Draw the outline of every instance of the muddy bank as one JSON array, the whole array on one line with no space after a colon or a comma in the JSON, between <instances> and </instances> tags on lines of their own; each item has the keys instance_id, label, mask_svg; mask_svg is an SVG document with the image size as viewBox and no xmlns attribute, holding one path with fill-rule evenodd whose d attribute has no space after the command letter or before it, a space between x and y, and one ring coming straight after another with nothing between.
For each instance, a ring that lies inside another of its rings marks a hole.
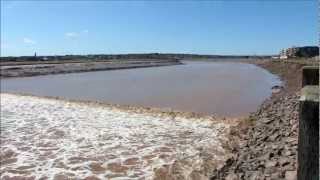
<instances>
[{"instance_id":1,"label":"muddy bank","mask_svg":"<svg viewBox=\"0 0 320 180\"><path fill-rule=\"evenodd\" d=\"M54 74L73 73L80 72L98 71L111 70L124 69L139 68L152 67L163 66L178 65L183 64L177 60L143 60L137 61L129 60L131 61L125 60L119 60L117 61L107 61L85 62L75 62L69 63L71 62L61 63L45 63L14 65L1 65L0 78L32 76Z\"/></svg>"},{"instance_id":2,"label":"muddy bank","mask_svg":"<svg viewBox=\"0 0 320 180\"><path fill-rule=\"evenodd\" d=\"M290 62L268 61L261 61L254 64L266 69L275 74L279 75L285 84L282 90L278 93L273 95L262 104L257 112L251 114L247 119L243 121L235 128L231 131L230 138L230 146L234 155L227 161L226 165L216 170L212 179L243 180L251 179L260 180L282 179L293 180L296 178L297 160L298 126L298 108L299 90L301 89L302 67L309 63L298 62L300 63Z\"/></svg>"}]
</instances>

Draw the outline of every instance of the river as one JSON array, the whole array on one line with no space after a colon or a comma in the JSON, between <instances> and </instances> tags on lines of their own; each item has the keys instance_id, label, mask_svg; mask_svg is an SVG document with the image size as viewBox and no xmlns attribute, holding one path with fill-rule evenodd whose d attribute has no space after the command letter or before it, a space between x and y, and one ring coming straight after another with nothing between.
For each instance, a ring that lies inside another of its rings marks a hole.
<instances>
[{"instance_id":1,"label":"river","mask_svg":"<svg viewBox=\"0 0 320 180\"><path fill-rule=\"evenodd\" d=\"M1 92L25 93L40 96L49 96L60 97L79 100L92 100L114 104L150 107L169 109L206 114L232 117L237 116L244 116L255 111L264 100L272 94L271 87L281 83L278 77L261 68L251 64L223 62L197 62L187 61L182 65L133 69L64 74L1 79Z\"/></svg>"}]
</instances>

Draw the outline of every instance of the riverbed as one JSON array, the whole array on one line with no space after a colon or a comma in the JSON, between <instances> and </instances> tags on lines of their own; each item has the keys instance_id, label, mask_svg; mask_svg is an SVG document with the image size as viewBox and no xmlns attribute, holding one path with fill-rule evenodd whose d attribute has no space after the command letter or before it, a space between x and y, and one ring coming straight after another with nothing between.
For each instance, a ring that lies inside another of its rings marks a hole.
<instances>
[{"instance_id":1,"label":"riverbed","mask_svg":"<svg viewBox=\"0 0 320 180\"><path fill-rule=\"evenodd\" d=\"M272 94L271 87L281 83L278 77L261 68L251 64L240 63L196 62L187 61L182 65L134 69L64 74L29 77L10 78L1 80L1 92L18 93L24 93L39 96L44 96L59 97L77 100L90 100L114 104L138 106L160 108L164 109L199 113L201 114L234 117L247 115L251 112L254 112L262 102Z\"/></svg>"}]
</instances>

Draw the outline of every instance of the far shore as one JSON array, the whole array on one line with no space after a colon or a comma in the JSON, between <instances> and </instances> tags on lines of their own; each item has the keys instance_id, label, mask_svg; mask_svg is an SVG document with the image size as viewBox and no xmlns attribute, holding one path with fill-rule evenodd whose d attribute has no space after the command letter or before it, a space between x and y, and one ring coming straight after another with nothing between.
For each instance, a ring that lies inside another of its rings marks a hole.
<instances>
[{"instance_id":1,"label":"far shore","mask_svg":"<svg viewBox=\"0 0 320 180\"><path fill-rule=\"evenodd\" d=\"M183 64L183 61L214 62L230 62L245 63L254 64L259 66L267 62L278 63L290 63L304 65L313 65L319 63L319 61L310 58L308 59L300 58L302 59L283 59L285 60L266 58L243 58L239 57L239 58L225 58L197 58L193 57L191 58L153 58L131 59L117 59L95 60L58 60L20 61L0 61L0 78L21 77L55 74L75 73L82 72L99 71L116 70L123 69L142 68L153 67L166 66L179 65Z\"/></svg>"},{"instance_id":2,"label":"far shore","mask_svg":"<svg viewBox=\"0 0 320 180\"><path fill-rule=\"evenodd\" d=\"M33 76L55 74L76 73L80 72L101 71L112 70L127 69L138 68L155 67L162 66L179 65L183 64L178 60L170 59L150 59L132 60L125 59L121 60L96 61L44 61L6 62L2 62L0 67L1 69L0 74L0 78L21 77Z\"/></svg>"}]
</instances>

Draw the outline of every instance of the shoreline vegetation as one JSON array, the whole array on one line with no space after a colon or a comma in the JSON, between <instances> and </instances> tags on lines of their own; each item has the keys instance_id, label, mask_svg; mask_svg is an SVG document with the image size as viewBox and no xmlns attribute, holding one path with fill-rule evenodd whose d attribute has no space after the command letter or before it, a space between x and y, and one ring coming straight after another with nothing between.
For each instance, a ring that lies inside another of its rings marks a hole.
<instances>
[{"instance_id":1,"label":"shoreline vegetation","mask_svg":"<svg viewBox=\"0 0 320 180\"><path fill-rule=\"evenodd\" d=\"M265 69L274 74L279 76L284 83L284 86L280 92L272 94L272 96L264 101L255 113L251 113L248 117L243 118L226 118L222 119L214 116L205 116L195 113L171 111L160 109L106 104L104 103L80 101L76 103L111 107L129 112L161 117L171 117L172 119L180 117L200 119L208 120L218 122L223 122L230 125L230 129L227 136L228 139L223 146L226 151L226 161L217 167L214 168L210 174L212 180L227 179L225 180L254 179L260 180L269 179L281 179L294 180L296 174L297 162L296 164L297 149L298 107L299 91L301 87L301 71L303 66L308 65L319 65L319 61L305 59L297 60L276 60L266 59L252 60L244 59L236 62L254 64ZM166 61L166 65L175 64L181 64L180 60ZM169 177L170 175L165 172L160 171L158 175L160 177L164 175ZM1 78L10 77L3 74L3 63L1 66ZM143 62L141 67L153 67L147 65ZM160 62L160 65L155 63L154 66L161 66L163 62ZM22 76L26 76L26 74L19 74L15 77ZM66 101L69 101L59 98L50 98ZM224 61L231 62L235 62L233 59Z\"/></svg>"}]
</instances>

